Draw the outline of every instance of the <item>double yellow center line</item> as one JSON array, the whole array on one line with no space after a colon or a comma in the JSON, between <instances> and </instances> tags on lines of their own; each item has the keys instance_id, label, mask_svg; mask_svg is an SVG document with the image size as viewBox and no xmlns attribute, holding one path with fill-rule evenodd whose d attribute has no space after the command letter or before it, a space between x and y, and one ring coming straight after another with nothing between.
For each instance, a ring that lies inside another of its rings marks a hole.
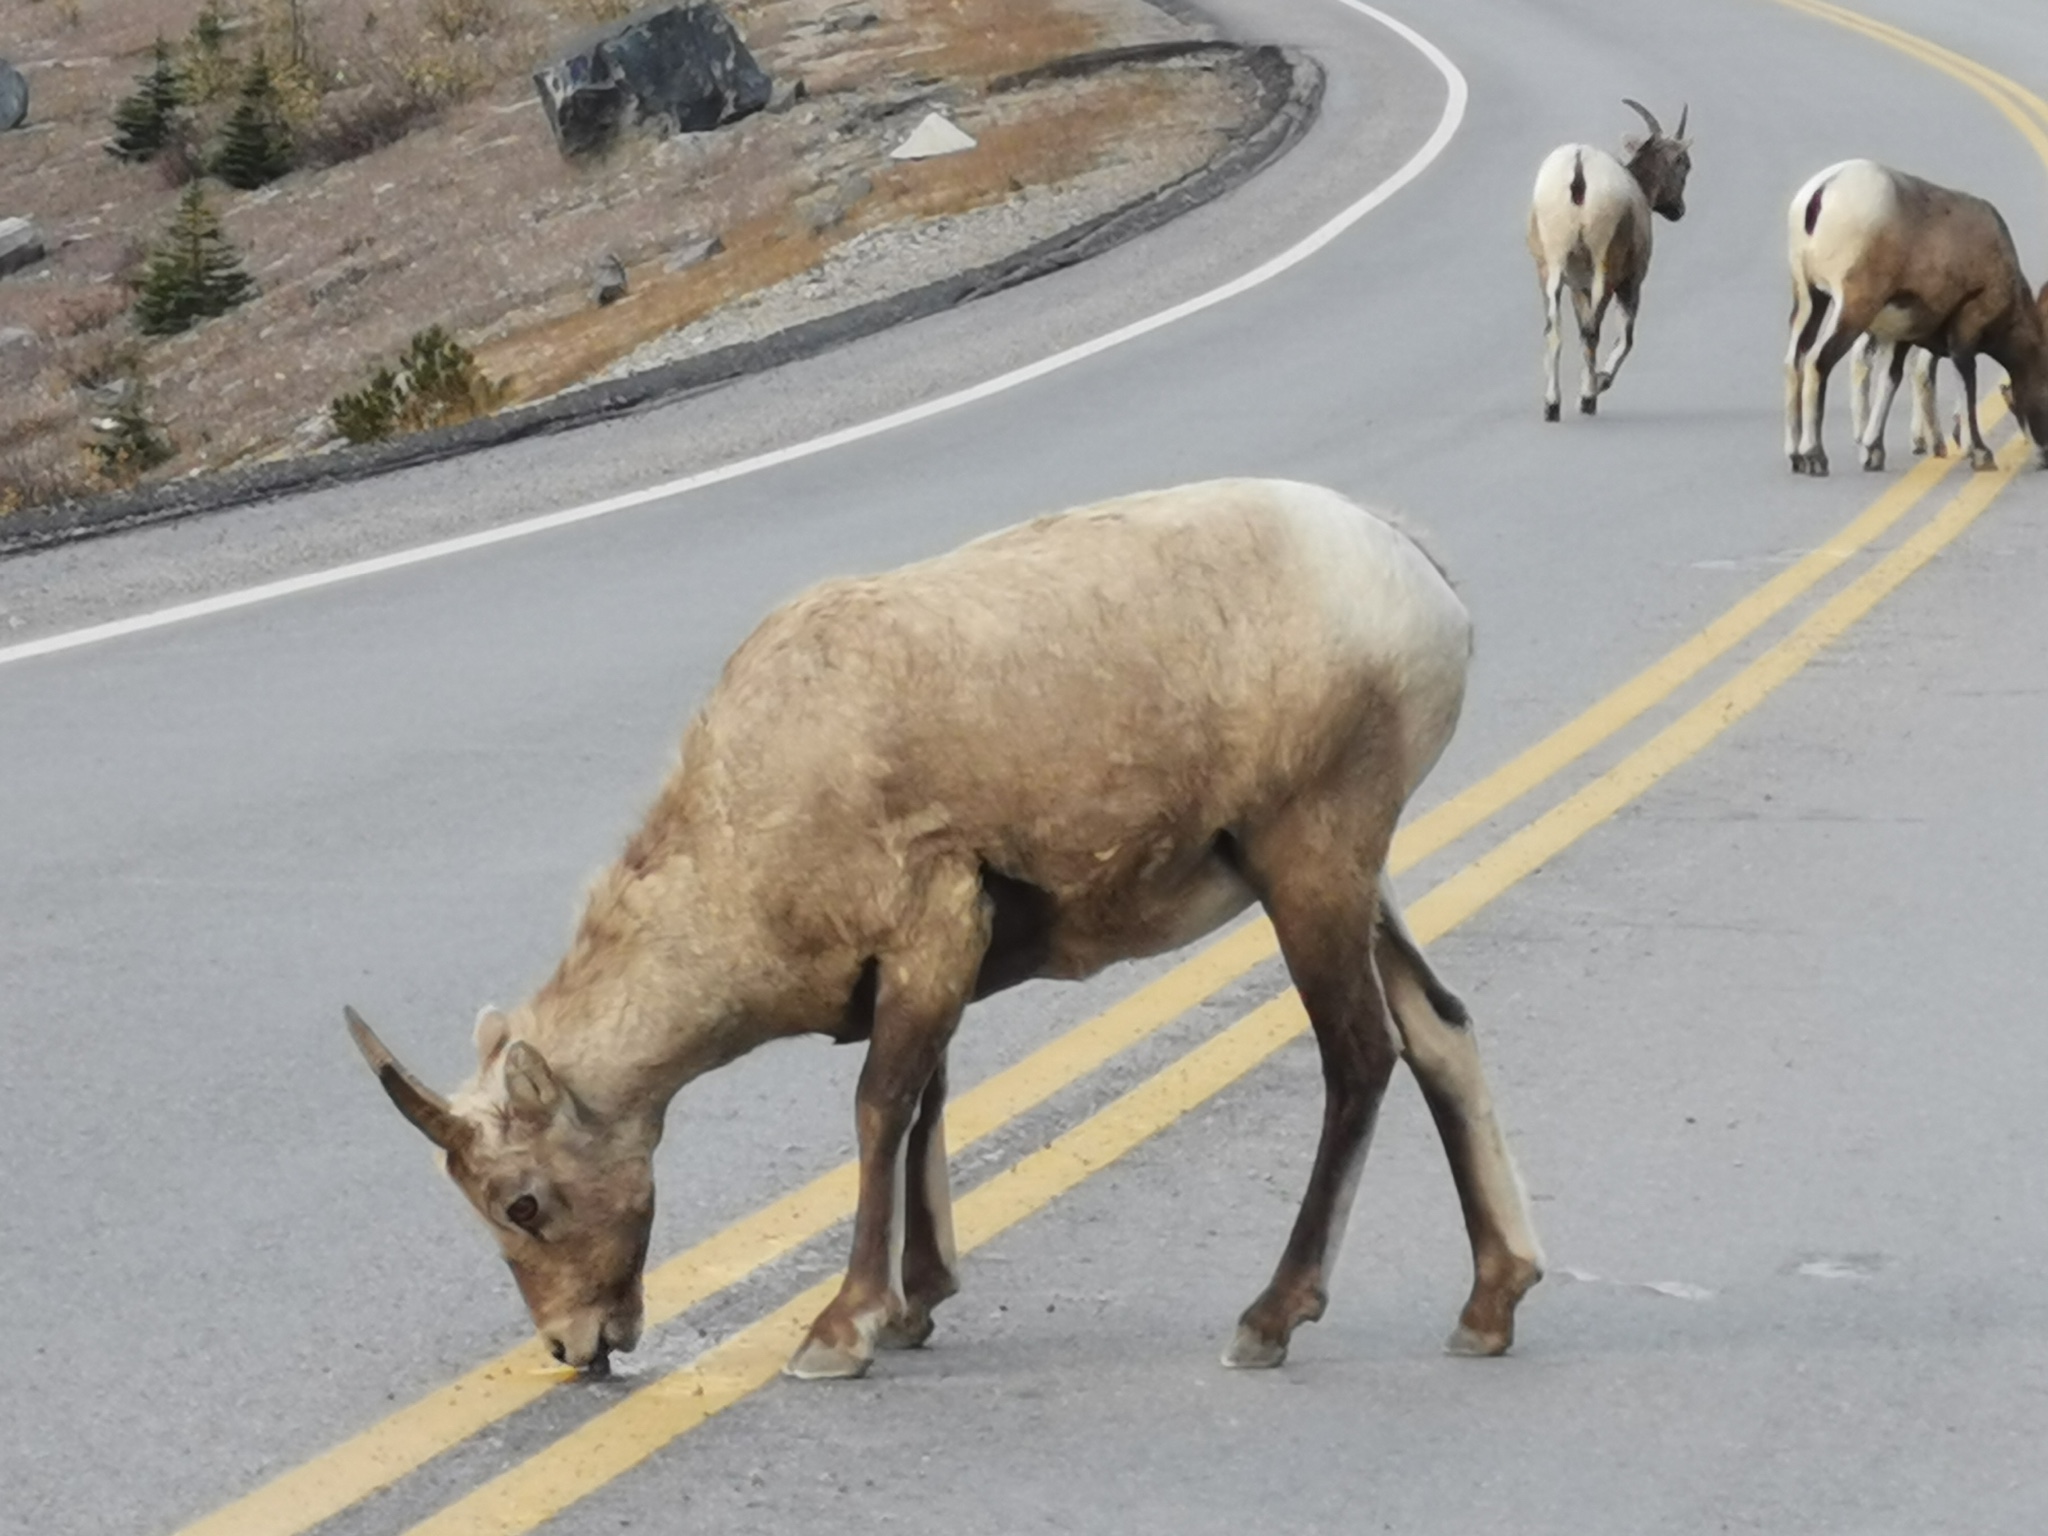
<instances>
[{"instance_id":1,"label":"double yellow center line","mask_svg":"<svg viewBox=\"0 0 2048 1536\"><path fill-rule=\"evenodd\" d=\"M1932 517L1714 691L1603 773L1408 906L1408 917L1422 942L1441 936L1639 796L1762 701L1968 527L2007 485L2026 455L2023 441L2008 442L1996 470L1974 476ZM527 1532L769 1381L839 1283L836 1276L808 1289L681 1369L664 1375L414 1529L435 1535ZM1919 462L1847 526L1567 725L1403 829L1393 851L1396 874L1452 844L1554 779L1666 700L1900 523L1953 469L1952 458ZM298 1536L527 1406L568 1378L529 1341L183 1530L177 1536ZM1262 1063L1306 1027L1291 993L1258 1009L957 1201L955 1234L964 1253L1014 1226ZM1240 927L1145 987L963 1095L948 1108L955 1150L993 1134L1157 1031L1277 952L1270 927L1260 919ZM647 1326L654 1330L822 1234L853 1212L855 1165L839 1166L648 1272ZM1991 98L2048 161L2048 103L1975 63L1819 0L1779 0L1911 53Z\"/></svg>"}]
</instances>

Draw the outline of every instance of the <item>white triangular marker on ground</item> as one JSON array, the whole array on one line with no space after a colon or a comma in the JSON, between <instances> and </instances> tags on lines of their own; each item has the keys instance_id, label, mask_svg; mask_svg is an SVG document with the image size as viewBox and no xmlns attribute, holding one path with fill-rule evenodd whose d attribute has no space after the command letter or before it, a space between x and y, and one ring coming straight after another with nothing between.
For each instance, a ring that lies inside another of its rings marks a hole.
<instances>
[{"instance_id":1,"label":"white triangular marker on ground","mask_svg":"<svg viewBox=\"0 0 2048 1536\"><path fill-rule=\"evenodd\" d=\"M905 140L890 153L890 158L897 160L923 159L955 153L976 147L977 141L941 114L935 111L927 114Z\"/></svg>"}]
</instances>

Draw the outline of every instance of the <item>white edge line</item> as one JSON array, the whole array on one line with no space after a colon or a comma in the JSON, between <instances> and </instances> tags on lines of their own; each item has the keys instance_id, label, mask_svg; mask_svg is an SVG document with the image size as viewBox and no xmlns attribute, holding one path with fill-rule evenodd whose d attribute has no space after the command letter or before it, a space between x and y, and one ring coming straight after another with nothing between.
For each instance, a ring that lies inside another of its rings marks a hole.
<instances>
[{"instance_id":1,"label":"white edge line","mask_svg":"<svg viewBox=\"0 0 2048 1536\"><path fill-rule=\"evenodd\" d=\"M1421 175L1445 149L1463 120L1469 93L1464 77L1447 55L1412 28L1360 0L1336 2L1381 24L1418 50L1444 76L1449 92L1440 120L1427 141L1398 171L1291 247L1234 280L1150 316L975 385L857 425L654 486L474 533L0 648L0 665L22 662L429 562L583 522L658 500L679 496L789 463L907 426L1034 381L1244 294L1310 258Z\"/></svg>"}]
</instances>

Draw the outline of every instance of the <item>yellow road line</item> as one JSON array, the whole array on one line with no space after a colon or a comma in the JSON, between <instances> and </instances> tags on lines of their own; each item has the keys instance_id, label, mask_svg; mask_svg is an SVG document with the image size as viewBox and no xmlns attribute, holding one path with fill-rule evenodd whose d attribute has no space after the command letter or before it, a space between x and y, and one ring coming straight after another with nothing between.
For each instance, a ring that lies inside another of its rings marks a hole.
<instances>
[{"instance_id":1,"label":"yellow road line","mask_svg":"<svg viewBox=\"0 0 2048 1536\"><path fill-rule=\"evenodd\" d=\"M1991 102L2022 133L2044 163L2048 163L2048 137L2041 126L2048 123L2048 102L2017 82L1969 58L1896 27L1821 0L1777 0L1781 4L1870 37L1964 83Z\"/></svg>"},{"instance_id":2,"label":"yellow road line","mask_svg":"<svg viewBox=\"0 0 2048 1536\"><path fill-rule=\"evenodd\" d=\"M1419 940L1428 944L1468 919L1547 861L1608 820L1746 715L1971 525L2009 483L2030 450L2018 437L2004 447L1997 471L1974 476L1936 516L1722 686L1598 779L1412 904L1408 914ZM839 1283L837 1276L819 1283L722 1343L410 1529L406 1536L522 1536L772 1380ZM962 1197L956 1205L956 1235L962 1253L986 1243L1045 1207L1250 1072L1307 1028L1297 997L1290 992L1246 1016L1063 1134Z\"/></svg>"}]
</instances>

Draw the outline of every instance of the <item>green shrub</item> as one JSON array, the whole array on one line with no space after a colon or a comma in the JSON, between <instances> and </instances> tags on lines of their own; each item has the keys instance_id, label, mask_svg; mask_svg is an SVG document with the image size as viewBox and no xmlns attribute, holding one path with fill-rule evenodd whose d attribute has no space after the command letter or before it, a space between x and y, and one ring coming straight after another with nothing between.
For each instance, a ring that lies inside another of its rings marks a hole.
<instances>
[{"instance_id":1,"label":"green shrub","mask_svg":"<svg viewBox=\"0 0 2048 1536\"><path fill-rule=\"evenodd\" d=\"M471 353L437 325L414 335L395 369L381 366L362 390L336 396L329 407L335 429L351 443L379 442L398 434L457 424L489 413L504 401L505 384L482 376Z\"/></svg>"},{"instance_id":2,"label":"green shrub","mask_svg":"<svg viewBox=\"0 0 2048 1536\"><path fill-rule=\"evenodd\" d=\"M153 66L148 74L137 77L137 91L119 102L113 112L114 137L106 151L119 160L132 163L148 162L162 152L178 133L178 114L185 101L184 91L166 42L160 36L153 47Z\"/></svg>"},{"instance_id":3,"label":"green shrub","mask_svg":"<svg viewBox=\"0 0 2048 1536\"><path fill-rule=\"evenodd\" d=\"M212 210L206 205L201 187L195 183L185 191L163 240L149 255L138 283L134 311L138 328L146 335L167 335L185 331L205 319L222 314L253 297L256 290Z\"/></svg>"},{"instance_id":4,"label":"green shrub","mask_svg":"<svg viewBox=\"0 0 2048 1536\"><path fill-rule=\"evenodd\" d=\"M139 386L109 413L104 422L95 424L100 435L86 448L102 478L126 486L173 457L175 450L156 424L147 417Z\"/></svg>"}]
</instances>

